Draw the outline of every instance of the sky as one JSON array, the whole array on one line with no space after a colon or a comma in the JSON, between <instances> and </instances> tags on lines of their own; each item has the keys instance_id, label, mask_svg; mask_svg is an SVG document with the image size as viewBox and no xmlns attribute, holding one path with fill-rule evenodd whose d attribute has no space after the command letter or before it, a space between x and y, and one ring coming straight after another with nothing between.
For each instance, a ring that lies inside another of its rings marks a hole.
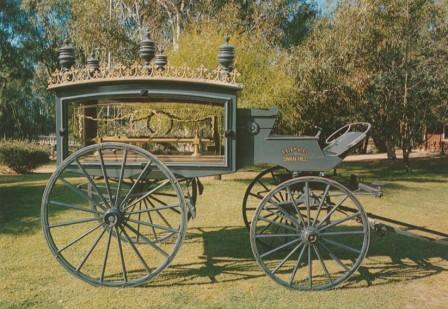
<instances>
[{"instance_id":1,"label":"sky","mask_svg":"<svg viewBox=\"0 0 448 309\"><path fill-rule=\"evenodd\" d=\"M322 15L327 15L331 13L335 8L337 1L338 0L316 0L317 3Z\"/></svg>"}]
</instances>

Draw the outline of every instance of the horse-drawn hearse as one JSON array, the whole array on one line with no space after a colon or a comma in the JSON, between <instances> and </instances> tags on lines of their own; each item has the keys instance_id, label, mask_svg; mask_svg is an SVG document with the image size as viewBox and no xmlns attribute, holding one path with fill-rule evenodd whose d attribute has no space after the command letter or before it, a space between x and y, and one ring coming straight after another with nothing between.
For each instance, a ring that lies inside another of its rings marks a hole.
<instances>
[{"instance_id":1,"label":"horse-drawn hearse","mask_svg":"<svg viewBox=\"0 0 448 309\"><path fill-rule=\"evenodd\" d=\"M366 255L369 245L371 228L378 229L355 196L359 194L382 195L381 187L361 184L354 178L346 185L324 174L339 165L347 152L365 139L370 128L369 123L350 123L331 134L322 148L319 142L320 130L313 136L291 136L275 135L271 132L278 113L277 109L237 109L237 96L242 87L237 81L238 73L234 67L234 48L227 42L219 48L219 66L216 70L168 66L165 54L155 54L154 42L145 34L140 43L140 54L144 64L104 66L91 56L84 67L74 67L74 50L67 41L60 49L59 59L62 68L50 77L49 87L56 95L57 168L47 184L42 201L42 227L51 252L69 273L93 285L122 287L139 285L150 281L170 265L183 242L189 221L195 217L197 197L204 190L199 177L233 173L242 168L266 163L272 166L260 173L248 186L243 201L243 219L249 230L251 247L256 261L265 273L280 284L295 289L312 290L333 288L349 278L358 268Z\"/></svg>"}]
</instances>

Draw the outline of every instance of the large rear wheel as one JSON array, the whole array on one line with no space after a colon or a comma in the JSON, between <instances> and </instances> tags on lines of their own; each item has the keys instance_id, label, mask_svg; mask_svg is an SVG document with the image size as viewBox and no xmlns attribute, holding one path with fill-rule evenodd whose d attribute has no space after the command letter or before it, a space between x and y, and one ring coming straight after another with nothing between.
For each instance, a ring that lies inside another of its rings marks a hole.
<instances>
[{"instance_id":1,"label":"large rear wheel","mask_svg":"<svg viewBox=\"0 0 448 309\"><path fill-rule=\"evenodd\" d=\"M117 143L105 143L86 147L74 153L64 161L51 177L43 195L41 214L42 226L49 248L58 261L71 274L93 285L120 287L138 285L149 281L169 266L179 249L185 235L188 211L183 193L177 180L166 166L152 154L136 146ZM85 183L89 184L87 193Z\"/></svg>"}]
</instances>

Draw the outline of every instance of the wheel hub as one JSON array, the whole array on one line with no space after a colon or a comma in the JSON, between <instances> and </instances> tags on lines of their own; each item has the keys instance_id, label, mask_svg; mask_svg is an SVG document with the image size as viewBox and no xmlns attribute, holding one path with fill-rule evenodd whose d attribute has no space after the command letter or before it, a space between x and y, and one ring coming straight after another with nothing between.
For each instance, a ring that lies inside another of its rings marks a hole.
<instances>
[{"instance_id":1,"label":"wheel hub","mask_svg":"<svg viewBox=\"0 0 448 309\"><path fill-rule=\"evenodd\" d=\"M116 208L112 208L108 210L107 211L104 216L104 223L112 227L113 226L120 225L123 221L124 217L120 210Z\"/></svg>"},{"instance_id":2,"label":"wheel hub","mask_svg":"<svg viewBox=\"0 0 448 309\"><path fill-rule=\"evenodd\" d=\"M313 244L317 242L319 237L318 231L315 228L311 227L306 227L302 232L301 237L304 242L308 244Z\"/></svg>"}]
</instances>

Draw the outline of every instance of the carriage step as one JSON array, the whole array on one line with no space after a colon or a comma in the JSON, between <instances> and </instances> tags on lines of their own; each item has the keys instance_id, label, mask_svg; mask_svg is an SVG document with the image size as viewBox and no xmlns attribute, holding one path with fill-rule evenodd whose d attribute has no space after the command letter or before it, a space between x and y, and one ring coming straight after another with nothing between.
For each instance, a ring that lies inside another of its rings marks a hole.
<instances>
[{"instance_id":1,"label":"carriage step","mask_svg":"<svg viewBox=\"0 0 448 309\"><path fill-rule=\"evenodd\" d=\"M379 184L369 184L361 182L360 181L360 180L357 176L352 174L349 179L340 177L337 179L351 190L353 194L358 195L366 195L373 196L379 198L383 197L383 190L381 185Z\"/></svg>"},{"instance_id":2,"label":"carriage step","mask_svg":"<svg viewBox=\"0 0 448 309\"><path fill-rule=\"evenodd\" d=\"M375 197L380 198L383 196L383 191L381 186L377 184L373 184L369 185L364 183L359 182L358 185L358 189L352 192L355 194L362 194L371 195Z\"/></svg>"}]
</instances>

